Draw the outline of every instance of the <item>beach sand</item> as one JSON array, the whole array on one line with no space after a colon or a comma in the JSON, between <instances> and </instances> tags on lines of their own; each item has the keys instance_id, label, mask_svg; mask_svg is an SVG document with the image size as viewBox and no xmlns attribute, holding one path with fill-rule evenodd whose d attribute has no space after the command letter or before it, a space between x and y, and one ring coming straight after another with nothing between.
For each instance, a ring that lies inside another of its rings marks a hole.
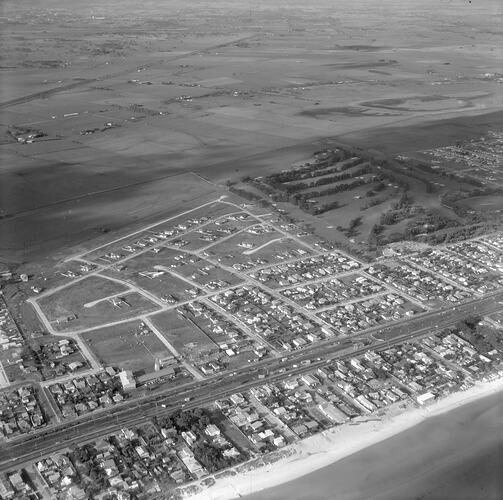
<instances>
[{"instance_id":1,"label":"beach sand","mask_svg":"<svg viewBox=\"0 0 503 500\"><path fill-rule=\"evenodd\" d=\"M218 479L215 484L188 497L192 500L226 500L251 495L249 500L268 500L286 498L294 500L319 500L323 499L346 500L384 500L414 498L449 499L447 491L443 496L417 496L410 491L412 496L404 496L411 485L410 467L415 458L423 467L419 475L427 476L428 470L452 465L452 461L461 460L463 447L457 443L451 443L454 448L443 464L435 460L435 456L429 457L433 445L446 437L441 425L432 429L411 457L407 449L407 436L399 451L404 455L401 461L398 453L394 464L394 456L380 453L377 446L369 456L360 457L362 478L354 474L350 478L346 475L336 489L337 493L330 491L334 486L331 475L327 478L326 473L317 479L313 473L333 464L395 436L423 423L469 404L494 395L503 389L503 378L487 383L479 383L467 391L453 394L425 408L413 408L397 415L384 417L381 421L366 422L359 425L346 425L334 428L294 444L288 447L289 456L259 468ZM478 451L481 457L499 453L498 443L502 444L501 425L486 432L471 437L468 451L475 457ZM390 474L390 470L396 475L392 482L377 478L373 481L372 476ZM382 492L375 492L374 482L380 485ZM480 500L481 496L471 496L469 500ZM426 456L431 461L430 465L424 463ZM495 421L502 423L503 415L499 413L500 419ZM309 474L309 480L298 480ZM502 412L503 404L495 411ZM414 480L421 482L421 478L414 476ZM491 444L496 445L495 449L489 450ZM499 393L495 399L502 401ZM483 498L499 498L490 495ZM457 500L461 500L463 496L456 496ZM446 445L450 442L447 435ZM423 443L425 450L421 450Z\"/></svg>"}]
</instances>

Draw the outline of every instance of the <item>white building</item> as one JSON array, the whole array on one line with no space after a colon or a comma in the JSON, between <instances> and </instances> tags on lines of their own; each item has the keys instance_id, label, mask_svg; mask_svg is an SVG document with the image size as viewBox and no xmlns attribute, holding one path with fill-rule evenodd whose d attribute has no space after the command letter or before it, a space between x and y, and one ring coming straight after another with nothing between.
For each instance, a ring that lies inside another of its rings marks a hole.
<instances>
[{"instance_id":1,"label":"white building","mask_svg":"<svg viewBox=\"0 0 503 500\"><path fill-rule=\"evenodd\" d=\"M136 383L135 379L131 370L122 370L119 375L122 386L125 391L127 391L134 390L136 387Z\"/></svg>"}]
</instances>

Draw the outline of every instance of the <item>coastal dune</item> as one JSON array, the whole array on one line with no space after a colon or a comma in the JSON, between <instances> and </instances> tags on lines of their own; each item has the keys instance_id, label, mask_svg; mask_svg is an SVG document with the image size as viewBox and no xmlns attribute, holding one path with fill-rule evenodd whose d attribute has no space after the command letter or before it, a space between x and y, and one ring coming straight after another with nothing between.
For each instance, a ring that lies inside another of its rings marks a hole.
<instances>
[{"instance_id":1,"label":"coastal dune","mask_svg":"<svg viewBox=\"0 0 503 500\"><path fill-rule=\"evenodd\" d=\"M417 408L376 421L338 427L291 445L291 454L269 465L217 480L214 485L191 496L191 500L227 500L245 496L251 500L279 500L285 498L292 500L427 500L500 500L503 487L503 394L503 379L487 383L479 383L467 391L453 394L425 408Z\"/></svg>"}]
</instances>

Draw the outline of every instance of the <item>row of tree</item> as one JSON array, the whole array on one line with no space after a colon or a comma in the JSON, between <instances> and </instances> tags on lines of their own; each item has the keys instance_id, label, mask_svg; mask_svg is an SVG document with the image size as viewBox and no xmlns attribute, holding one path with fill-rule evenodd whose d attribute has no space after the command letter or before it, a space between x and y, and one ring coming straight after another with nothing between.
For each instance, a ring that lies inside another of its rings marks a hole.
<instances>
[{"instance_id":1,"label":"row of tree","mask_svg":"<svg viewBox=\"0 0 503 500\"><path fill-rule=\"evenodd\" d=\"M368 166L357 169L356 171L349 173L348 172L340 174L319 178L319 179L308 183L304 182L293 184L273 184L273 187L289 193L293 193L307 189L324 185L331 184L350 179L370 173L373 170Z\"/></svg>"},{"instance_id":2,"label":"row of tree","mask_svg":"<svg viewBox=\"0 0 503 500\"><path fill-rule=\"evenodd\" d=\"M334 151L317 152L314 156L318 156L314 163L308 163L303 167L272 174L266 178L266 182L273 184L280 184L297 180L301 180L308 177L314 172L325 169L330 166L355 156L351 150L338 149ZM361 158L355 158L355 162L348 162L349 166L344 165L342 168L349 168L361 162ZM340 166L336 166L335 169L342 167Z\"/></svg>"}]
</instances>

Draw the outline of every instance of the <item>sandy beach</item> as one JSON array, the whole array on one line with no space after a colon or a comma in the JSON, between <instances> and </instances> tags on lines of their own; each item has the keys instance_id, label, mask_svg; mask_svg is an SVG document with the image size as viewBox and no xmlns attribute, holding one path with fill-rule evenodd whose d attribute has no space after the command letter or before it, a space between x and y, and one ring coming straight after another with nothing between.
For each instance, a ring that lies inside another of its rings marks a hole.
<instances>
[{"instance_id":1,"label":"sandy beach","mask_svg":"<svg viewBox=\"0 0 503 500\"><path fill-rule=\"evenodd\" d=\"M413 408L399 414L385 417L381 420L365 422L358 425L346 425L334 428L291 445L283 450L288 455L275 462L246 472L240 472L217 479L214 485L207 488L200 487L199 492L186 496L192 500L228 500L245 496L291 481L335 463L349 456L407 430L430 419L503 390L503 378L488 383L478 383L467 391L455 393L425 408Z\"/></svg>"}]
</instances>

